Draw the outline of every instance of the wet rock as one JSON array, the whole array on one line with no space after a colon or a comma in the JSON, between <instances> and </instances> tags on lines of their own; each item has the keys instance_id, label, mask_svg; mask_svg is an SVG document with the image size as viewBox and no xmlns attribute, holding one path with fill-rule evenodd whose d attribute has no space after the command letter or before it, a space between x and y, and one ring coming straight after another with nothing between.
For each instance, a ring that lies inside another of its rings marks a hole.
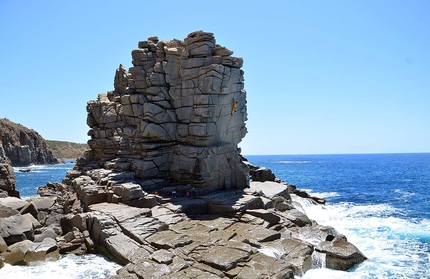
<instances>
[{"instance_id":1,"label":"wet rock","mask_svg":"<svg viewBox=\"0 0 430 279\"><path fill-rule=\"evenodd\" d=\"M326 254L326 267L339 270L347 270L352 267L356 264L360 263L367 259L358 248L346 240L345 236L338 235L331 241L323 241L314 249L319 252Z\"/></svg>"}]
</instances>

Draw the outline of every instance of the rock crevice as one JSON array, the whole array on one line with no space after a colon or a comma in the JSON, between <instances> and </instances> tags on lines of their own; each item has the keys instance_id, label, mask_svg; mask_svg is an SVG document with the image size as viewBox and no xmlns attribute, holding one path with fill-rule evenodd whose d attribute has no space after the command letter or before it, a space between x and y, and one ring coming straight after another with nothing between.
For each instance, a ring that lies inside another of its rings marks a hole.
<instances>
[{"instance_id":1,"label":"rock crevice","mask_svg":"<svg viewBox=\"0 0 430 279\"><path fill-rule=\"evenodd\" d=\"M91 128L88 133L91 138L88 142L90 148L81 164L85 166L94 162L101 162L110 169L133 172L136 180L142 180L145 189L161 188L167 184L182 185L191 185L204 194L218 189L243 188L247 186L248 168L242 163L237 145L247 133L245 123L247 119L246 96L242 67L243 59L231 56L233 52L217 44L212 33L197 31L190 34L183 40L160 41L156 36L140 42L137 49L132 51L132 66L128 71L121 65L116 71L114 81L114 90L98 96L97 100L89 101L87 107L87 123Z\"/></svg>"}]
</instances>

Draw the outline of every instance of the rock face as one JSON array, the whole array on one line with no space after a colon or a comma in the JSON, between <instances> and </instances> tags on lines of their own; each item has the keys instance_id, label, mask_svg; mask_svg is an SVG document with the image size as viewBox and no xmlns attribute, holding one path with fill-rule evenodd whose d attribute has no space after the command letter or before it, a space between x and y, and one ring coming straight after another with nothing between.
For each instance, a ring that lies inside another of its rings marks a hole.
<instances>
[{"instance_id":1,"label":"rock face","mask_svg":"<svg viewBox=\"0 0 430 279\"><path fill-rule=\"evenodd\" d=\"M132 62L134 66L127 71L122 65L116 71L114 82L115 90L98 96L97 100L88 102L88 112L87 123L91 128L88 134L92 137L88 142L91 149L79 163L79 170L90 168L100 168L123 172L128 171L144 190L150 191L169 185L190 185L200 193L207 193L218 189L243 188L247 186L248 168L241 161L237 145L247 133L245 125L247 119L246 98L241 58L233 57L231 51L217 44L212 33L198 31L190 34L184 40L160 41L155 37L139 42L138 49L132 51Z\"/></svg>"},{"instance_id":2,"label":"rock face","mask_svg":"<svg viewBox=\"0 0 430 279\"><path fill-rule=\"evenodd\" d=\"M0 192L5 191L8 196L15 197L19 197L19 193L16 189L16 179L13 168L8 164L4 163L0 163Z\"/></svg>"},{"instance_id":3,"label":"rock face","mask_svg":"<svg viewBox=\"0 0 430 279\"><path fill-rule=\"evenodd\" d=\"M128 72L122 65L116 72L114 82L115 90L88 103L89 145L91 149L66 176L62 183L49 183L38 190L39 197L26 201L10 197L0 198L0 263L25 264L58 258L59 254L92 252L104 254L124 266L110 279L123 278L292 278L296 275L302 275L313 266L313 256L316 250L327 255L327 266L344 269L365 259L357 257L358 249L337 234L334 228L319 225L307 217L299 202L304 199L304 203L324 203L324 199L316 199L277 178L270 170L252 166L240 156L237 145L245 134L246 101L243 83L242 60L231 56L232 52L216 44L212 34L200 31L191 33L184 41L160 41L154 37L139 43L139 49L132 51L133 66ZM249 169L254 181L248 180Z\"/></svg>"},{"instance_id":4,"label":"rock face","mask_svg":"<svg viewBox=\"0 0 430 279\"><path fill-rule=\"evenodd\" d=\"M19 124L14 123L7 119L0 119L0 157L3 157L5 161L13 166L27 166L31 164L55 164L59 162L52 154L51 150L47 146L45 140L35 131L27 128Z\"/></svg>"}]
</instances>

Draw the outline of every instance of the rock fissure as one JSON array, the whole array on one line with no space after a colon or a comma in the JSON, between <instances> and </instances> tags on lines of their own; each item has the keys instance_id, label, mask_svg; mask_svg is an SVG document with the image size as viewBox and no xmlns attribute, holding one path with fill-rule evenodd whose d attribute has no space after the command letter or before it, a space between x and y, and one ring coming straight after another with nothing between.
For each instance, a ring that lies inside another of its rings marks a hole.
<instances>
[{"instance_id":1,"label":"rock fissure","mask_svg":"<svg viewBox=\"0 0 430 279\"><path fill-rule=\"evenodd\" d=\"M60 183L39 188L40 198L27 202L14 198L0 198L0 263L30 263L32 259L40 260L58 258L59 253L74 253L99 252L124 265L112 279L127 278L292 278L296 275L302 275L311 268L314 250L326 254L327 268L347 269L364 260L364 255L333 228L319 225L305 215L299 203L302 199L309 203L325 203L324 199L314 198L277 178L269 169L253 166L241 156L238 144L246 134L247 109L241 58L231 56L233 52L217 44L212 33L196 31L183 40L160 41L156 36L138 43L138 49L132 51L132 67L127 71L121 64L114 74L114 89L87 103L90 148ZM7 222L19 222L20 227Z\"/></svg>"}]
</instances>

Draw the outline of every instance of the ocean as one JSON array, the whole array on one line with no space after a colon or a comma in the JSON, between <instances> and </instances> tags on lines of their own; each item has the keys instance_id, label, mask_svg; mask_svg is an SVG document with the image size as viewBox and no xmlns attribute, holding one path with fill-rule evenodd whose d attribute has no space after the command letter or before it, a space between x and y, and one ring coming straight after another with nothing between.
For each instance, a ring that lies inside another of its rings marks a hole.
<instances>
[{"instance_id":1,"label":"ocean","mask_svg":"<svg viewBox=\"0 0 430 279\"><path fill-rule=\"evenodd\" d=\"M332 155L246 156L252 164L269 168L281 179L302 189L315 196L326 198L326 205L319 206L302 203L307 215L312 219L316 220L319 224L333 226L339 233L343 234L367 256L368 260L348 271L335 271L326 268L310 270L301 278L305 279L316 278L356 278L401 279L430 278L430 153L418 154L376 154Z\"/></svg>"},{"instance_id":2,"label":"ocean","mask_svg":"<svg viewBox=\"0 0 430 279\"><path fill-rule=\"evenodd\" d=\"M345 155L296 155L244 156L254 165L270 168L280 179L308 192L312 195L326 198L326 205L314 205L301 200L302 206L310 218L316 220L319 224L333 226L339 233L343 234L367 256L368 260L347 271L336 271L324 268L312 269L299 278L305 279L324 278L338 279L351 278L380 279L384 278L401 279L430 278L430 175L430 153L419 153L415 154L367 154ZM53 275L62 278L104 278L115 273L119 266L98 255L91 255L84 257L64 257L57 262L46 263L41 266L31 267L6 266L0 270L0 278L49 278ZM75 164L69 163L52 166L31 166L32 172L22 173L16 167L17 187L23 198L36 195L37 187L44 185L48 182L61 182L67 171Z\"/></svg>"}]
</instances>

